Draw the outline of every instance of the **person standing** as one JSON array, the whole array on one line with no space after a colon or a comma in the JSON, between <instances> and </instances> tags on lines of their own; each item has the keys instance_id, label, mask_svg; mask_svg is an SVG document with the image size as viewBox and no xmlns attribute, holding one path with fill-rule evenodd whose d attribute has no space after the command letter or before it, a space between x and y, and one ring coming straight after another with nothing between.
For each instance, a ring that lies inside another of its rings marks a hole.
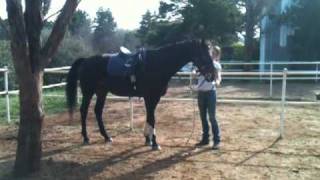
<instances>
[{"instance_id":1,"label":"person standing","mask_svg":"<svg viewBox=\"0 0 320 180\"><path fill-rule=\"evenodd\" d=\"M213 145L212 149L219 149L220 145L220 131L218 123L216 116L216 87L220 85L221 79L221 72L222 68L220 63L221 51L220 47L214 46L209 49L217 73L215 81L209 82L205 80L204 76L200 75L198 78L197 88L198 94L198 106L200 114L200 117L202 125L202 138L200 142L195 145L198 146L203 146L209 144L209 125L207 115L208 114L211 126L213 138Z\"/></svg>"}]
</instances>

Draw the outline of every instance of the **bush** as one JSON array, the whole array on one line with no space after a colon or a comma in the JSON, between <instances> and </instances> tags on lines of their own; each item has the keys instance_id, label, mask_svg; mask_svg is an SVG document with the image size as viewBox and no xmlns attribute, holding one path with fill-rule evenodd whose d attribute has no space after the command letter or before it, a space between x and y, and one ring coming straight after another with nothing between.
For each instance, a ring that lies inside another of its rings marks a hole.
<instances>
[{"instance_id":1,"label":"bush","mask_svg":"<svg viewBox=\"0 0 320 180\"><path fill-rule=\"evenodd\" d=\"M90 43L80 37L71 36L70 34L66 34L66 35L59 48L48 67L48 68L53 67L70 66L77 59L81 57L87 57L93 55L93 52ZM62 74L45 74L44 79L44 84L61 83L59 82L63 81L66 75ZM46 33L44 33L44 36L46 36Z\"/></svg>"},{"instance_id":2,"label":"bush","mask_svg":"<svg viewBox=\"0 0 320 180\"><path fill-rule=\"evenodd\" d=\"M233 59L236 60L244 60L245 58L245 46L243 44L237 43L235 44L233 44L232 47L234 50L234 55Z\"/></svg>"}]
</instances>

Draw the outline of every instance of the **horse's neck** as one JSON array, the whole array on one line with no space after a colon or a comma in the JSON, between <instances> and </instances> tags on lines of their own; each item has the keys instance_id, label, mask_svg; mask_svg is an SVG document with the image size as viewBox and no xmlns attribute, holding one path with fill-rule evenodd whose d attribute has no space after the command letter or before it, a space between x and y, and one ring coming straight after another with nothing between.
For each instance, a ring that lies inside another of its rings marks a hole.
<instances>
[{"instance_id":1,"label":"horse's neck","mask_svg":"<svg viewBox=\"0 0 320 180\"><path fill-rule=\"evenodd\" d=\"M164 49L161 53L161 49L159 53L163 54L163 57L160 57L163 59L159 59L160 63L159 64L159 69L161 69L164 71L160 71L162 76L167 78L168 80L175 74L185 65L189 62L190 62L191 58L189 54L191 52L187 52L181 48L176 48L178 49L170 49L170 51L165 51Z\"/></svg>"}]
</instances>

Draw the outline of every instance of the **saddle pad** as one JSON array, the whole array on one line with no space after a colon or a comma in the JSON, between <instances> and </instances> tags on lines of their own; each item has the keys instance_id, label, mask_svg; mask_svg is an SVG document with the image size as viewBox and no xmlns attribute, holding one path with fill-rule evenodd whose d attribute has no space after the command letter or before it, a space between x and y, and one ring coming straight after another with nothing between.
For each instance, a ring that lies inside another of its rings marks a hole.
<instances>
[{"instance_id":1,"label":"saddle pad","mask_svg":"<svg viewBox=\"0 0 320 180\"><path fill-rule=\"evenodd\" d=\"M119 76L123 77L127 75L128 68L125 65L126 61L123 57L122 59L118 54L116 55L114 55L110 56L110 59L107 67L107 71L110 75L115 76Z\"/></svg>"}]
</instances>

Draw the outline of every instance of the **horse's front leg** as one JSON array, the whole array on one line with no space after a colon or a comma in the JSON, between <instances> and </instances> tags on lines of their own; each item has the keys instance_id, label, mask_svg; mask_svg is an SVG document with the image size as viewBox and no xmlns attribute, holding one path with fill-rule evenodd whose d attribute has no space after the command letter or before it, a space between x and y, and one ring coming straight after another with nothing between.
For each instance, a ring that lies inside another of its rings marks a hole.
<instances>
[{"instance_id":1,"label":"horse's front leg","mask_svg":"<svg viewBox=\"0 0 320 180\"><path fill-rule=\"evenodd\" d=\"M151 97L146 98L145 96L145 101L147 116L147 118L144 130L144 134L146 139L146 143L147 145L151 145L153 150L160 150L161 148L158 144L156 140L155 120L155 115L154 115L156 107L160 99L160 95L159 97L155 97L149 98Z\"/></svg>"},{"instance_id":2,"label":"horse's front leg","mask_svg":"<svg viewBox=\"0 0 320 180\"><path fill-rule=\"evenodd\" d=\"M96 119L97 120L100 132L101 135L105 138L105 142L110 143L112 142L112 139L108 134L106 130L104 125L102 116L103 112L103 108L104 106L107 93L105 92L101 92L103 93L97 93L97 99L95 107L95 111Z\"/></svg>"}]
</instances>

